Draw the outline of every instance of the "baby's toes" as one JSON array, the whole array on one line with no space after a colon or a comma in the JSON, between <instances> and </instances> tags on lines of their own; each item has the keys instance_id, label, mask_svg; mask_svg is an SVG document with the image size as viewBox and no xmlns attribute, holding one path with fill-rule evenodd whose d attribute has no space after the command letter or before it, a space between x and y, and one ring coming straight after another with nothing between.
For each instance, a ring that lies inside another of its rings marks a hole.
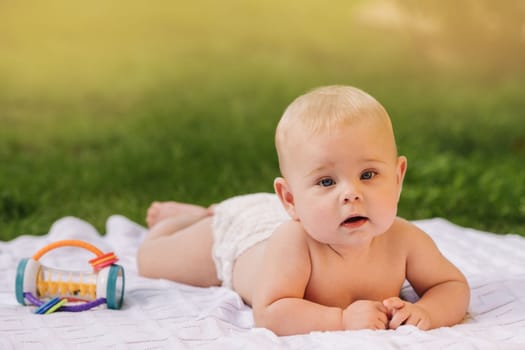
<instances>
[{"instance_id":1,"label":"baby's toes","mask_svg":"<svg viewBox=\"0 0 525 350\"><path fill-rule=\"evenodd\" d=\"M217 204L213 204L211 205L207 208L207 210L209 215L213 215L215 212L215 210L217 206Z\"/></svg>"},{"instance_id":2,"label":"baby's toes","mask_svg":"<svg viewBox=\"0 0 525 350\"><path fill-rule=\"evenodd\" d=\"M155 202L147 209L146 221L149 227L153 226L156 222L158 220L158 216L160 211L160 203L156 202Z\"/></svg>"},{"instance_id":3,"label":"baby's toes","mask_svg":"<svg viewBox=\"0 0 525 350\"><path fill-rule=\"evenodd\" d=\"M158 210L161 204L160 202L156 201L155 201L151 203L149 209L148 207L148 211L153 210Z\"/></svg>"}]
</instances>

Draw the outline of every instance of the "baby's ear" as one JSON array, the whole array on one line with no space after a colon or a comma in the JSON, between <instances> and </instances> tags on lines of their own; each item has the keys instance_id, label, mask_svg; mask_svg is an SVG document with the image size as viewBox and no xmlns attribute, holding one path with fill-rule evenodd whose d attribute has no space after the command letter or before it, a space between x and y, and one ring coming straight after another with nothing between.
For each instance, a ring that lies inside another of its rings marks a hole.
<instances>
[{"instance_id":1,"label":"baby's ear","mask_svg":"<svg viewBox=\"0 0 525 350\"><path fill-rule=\"evenodd\" d=\"M406 173L407 167L407 158L404 156L399 156L398 158L397 165L397 169L396 173L398 189L398 200L399 200L401 193L403 185L403 181Z\"/></svg>"},{"instance_id":2,"label":"baby's ear","mask_svg":"<svg viewBox=\"0 0 525 350\"><path fill-rule=\"evenodd\" d=\"M407 158L404 156L400 156L398 157L397 168L397 179L398 183L402 185L407 168Z\"/></svg>"},{"instance_id":3,"label":"baby's ear","mask_svg":"<svg viewBox=\"0 0 525 350\"><path fill-rule=\"evenodd\" d=\"M288 213L293 220L300 221L296 213L295 208L294 198L292 193L289 188L287 181L281 177L277 177L274 181L274 189L284 208Z\"/></svg>"}]
</instances>

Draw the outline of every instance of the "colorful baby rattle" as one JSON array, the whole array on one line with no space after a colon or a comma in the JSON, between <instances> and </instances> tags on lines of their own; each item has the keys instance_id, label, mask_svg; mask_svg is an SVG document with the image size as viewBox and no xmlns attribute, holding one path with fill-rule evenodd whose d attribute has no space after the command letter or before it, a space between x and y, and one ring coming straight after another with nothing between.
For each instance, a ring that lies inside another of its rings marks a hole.
<instances>
[{"instance_id":1,"label":"colorful baby rattle","mask_svg":"<svg viewBox=\"0 0 525 350\"><path fill-rule=\"evenodd\" d=\"M122 266L114 264L118 259L114 253L104 253L89 243L78 240L62 240L50 244L41 249L31 258L22 259L18 265L15 286L16 300L23 305L27 305L26 300L38 307L35 313L42 314L47 314L57 311L64 311L77 312L91 309L105 303L109 309L120 309L123 303L125 279L124 270ZM61 270L44 266L38 260L45 254L51 250L67 246L79 247L89 250L97 256L93 259L89 260L89 264L93 267L93 271L84 272Z\"/></svg>"}]
</instances>

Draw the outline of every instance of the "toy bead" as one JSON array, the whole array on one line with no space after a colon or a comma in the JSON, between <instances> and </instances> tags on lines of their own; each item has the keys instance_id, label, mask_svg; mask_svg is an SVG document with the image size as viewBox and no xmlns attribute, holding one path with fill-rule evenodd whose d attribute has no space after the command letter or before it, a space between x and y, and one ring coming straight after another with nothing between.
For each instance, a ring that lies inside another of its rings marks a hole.
<instances>
[{"instance_id":1,"label":"toy bead","mask_svg":"<svg viewBox=\"0 0 525 350\"><path fill-rule=\"evenodd\" d=\"M110 252L93 259L89 260L89 262L92 266L94 270L94 271L98 271L103 268L109 266L118 261L118 259L114 253Z\"/></svg>"},{"instance_id":2,"label":"toy bead","mask_svg":"<svg viewBox=\"0 0 525 350\"><path fill-rule=\"evenodd\" d=\"M63 305L67 302L67 299L62 299L59 301L46 311L45 314L49 314L54 312L60 308Z\"/></svg>"},{"instance_id":3,"label":"toy bead","mask_svg":"<svg viewBox=\"0 0 525 350\"><path fill-rule=\"evenodd\" d=\"M52 299L51 299L45 303L40 306L40 307L36 309L35 314L44 314L54 306L62 300L57 297L56 297Z\"/></svg>"}]
</instances>

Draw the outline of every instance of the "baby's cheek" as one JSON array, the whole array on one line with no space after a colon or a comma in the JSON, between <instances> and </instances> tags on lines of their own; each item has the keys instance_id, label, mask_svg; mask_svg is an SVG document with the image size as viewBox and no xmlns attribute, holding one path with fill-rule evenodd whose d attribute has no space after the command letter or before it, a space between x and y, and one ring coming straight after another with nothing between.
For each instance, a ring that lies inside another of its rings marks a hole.
<instances>
[{"instance_id":1,"label":"baby's cheek","mask_svg":"<svg viewBox=\"0 0 525 350\"><path fill-rule=\"evenodd\" d=\"M397 202L393 201L386 201L386 200L377 205L374 209L374 216L376 217L376 221L381 225L383 230L388 229L392 224L397 215Z\"/></svg>"},{"instance_id":2,"label":"baby's cheek","mask_svg":"<svg viewBox=\"0 0 525 350\"><path fill-rule=\"evenodd\" d=\"M331 225L330 220L325 212L319 212L315 213L312 213L303 218L301 221L306 231L315 239L320 241L324 241L329 232L330 231L326 229Z\"/></svg>"}]
</instances>

